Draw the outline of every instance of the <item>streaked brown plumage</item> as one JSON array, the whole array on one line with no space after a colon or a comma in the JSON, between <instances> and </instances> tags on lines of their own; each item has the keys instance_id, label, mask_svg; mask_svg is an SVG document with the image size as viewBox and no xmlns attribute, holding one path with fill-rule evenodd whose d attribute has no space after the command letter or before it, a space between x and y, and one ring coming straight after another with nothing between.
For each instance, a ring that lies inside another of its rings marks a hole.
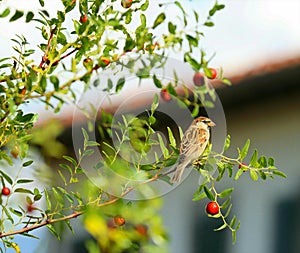
<instances>
[{"instance_id":1,"label":"streaked brown plumage","mask_svg":"<svg viewBox=\"0 0 300 253\"><path fill-rule=\"evenodd\" d=\"M208 118L202 116L195 119L189 127L184 134L180 147L179 163L171 180L172 183L176 183L180 182L183 172L186 166L192 162L200 157L204 151L208 143L210 136L210 127L215 126L215 123Z\"/></svg>"}]
</instances>

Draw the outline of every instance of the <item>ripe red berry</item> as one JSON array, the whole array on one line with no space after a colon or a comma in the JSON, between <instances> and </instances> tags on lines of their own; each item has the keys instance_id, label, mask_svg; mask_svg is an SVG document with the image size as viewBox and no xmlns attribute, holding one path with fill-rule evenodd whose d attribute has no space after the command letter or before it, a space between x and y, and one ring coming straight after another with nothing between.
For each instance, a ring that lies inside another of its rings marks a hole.
<instances>
[{"instance_id":1,"label":"ripe red berry","mask_svg":"<svg viewBox=\"0 0 300 253\"><path fill-rule=\"evenodd\" d=\"M120 216L115 216L114 219L114 223L118 226L123 226L126 222L124 218Z\"/></svg>"},{"instance_id":2,"label":"ripe red berry","mask_svg":"<svg viewBox=\"0 0 300 253\"><path fill-rule=\"evenodd\" d=\"M7 187L3 187L2 192L3 195L6 196L10 195L10 191L11 192L9 188Z\"/></svg>"},{"instance_id":3,"label":"ripe red berry","mask_svg":"<svg viewBox=\"0 0 300 253\"><path fill-rule=\"evenodd\" d=\"M193 79L194 85L199 86L200 86L204 85L205 81L204 76L202 73L198 72L196 72L193 77Z\"/></svg>"},{"instance_id":4,"label":"ripe red berry","mask_svg":"<svg viewBox=\"0 0 300 253\"><path fill-rule=\"evenodd\" d=\"M87 15L85 14L81 16L80 19L81 24L82 23L86 23L88 19Z\"/></svg>"},{"instance_id":5,"label":"ripe red berry","mask_svg":"<svg viewBox=\"0 0 300 253\"><path fill-rule=\"evenodd\" d=\"M219 206L216 202L212 201L208 203L206 207L206 210L207 214L214 215L218 214L219 212Z\"/></svg>"},{"instance_id":6,"label":"ripe red berry","mask_svg":"<svg viewBox=\"0 0 300 253\"><path fill-rule=\"evenodd\" d=\"M123 8L130 8L132 4L132 0L121 0L121 4Z\"/></svg>"},{"instance_id":7,"label":"ripe red berry","mask_svg":"<svg viewBox=\"0 0 300 253\"><path fill-rule=\"evenodd\" d=\"M29 213L33 212L36 208L31 204L28 204L27 207L27 212Z\"/></svg>"},{"instance_id":8,"label":"ripe red berry","mask_svg":"<svg viewBox=\"0 0 300 253\"><path fill-rule=\"evenodd\" d=\"M172 98L170 94L167 89L162 89L160 93L160 95L163 100L167 102L171 100Z\"/></svg>"},{"instance_id":9,"label":"ripe red berry","mask_svg":"<svg viewBox=\"0 0 300 253\"><path fill-rule=\"evenodd\" d=\"M138 224L140 225L136 225L135 228L136 232L142 236L147 236L148 229L147 226L146 226L142 224Z\"/></svg>"},{"instance_id":10,"label":"ripe red berry","mask_svg":"<svg viewBox=\"0 0 300 253\"><path fill-rule=\"evenodd\" d=\"M210 72L210 73L207 77L210 79L215 79L216 78L218 74L216 69L212 68L209 68Z\"/></svg>"}]
</instances>

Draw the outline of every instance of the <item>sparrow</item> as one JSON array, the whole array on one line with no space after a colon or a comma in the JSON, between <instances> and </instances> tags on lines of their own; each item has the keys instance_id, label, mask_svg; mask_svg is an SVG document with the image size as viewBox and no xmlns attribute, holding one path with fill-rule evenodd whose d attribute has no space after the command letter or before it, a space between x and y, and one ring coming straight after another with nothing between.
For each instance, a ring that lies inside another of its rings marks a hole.
<instances>
[{"instance_id":1,"label":"sparrow","mask_svg":"<svg viewBox=\"0 0 300 253\"><path fill-rule=\"evenodd\" d=\"M176 183L180 182L183 172L186 166L191 163L202 155L209 141L210 137L210 128L216 125L211 119L201 116L196 118L189 127L184 134L180 147L179 162L174 174L171 179L171 183Z\"/></svg>"}]
</instances>

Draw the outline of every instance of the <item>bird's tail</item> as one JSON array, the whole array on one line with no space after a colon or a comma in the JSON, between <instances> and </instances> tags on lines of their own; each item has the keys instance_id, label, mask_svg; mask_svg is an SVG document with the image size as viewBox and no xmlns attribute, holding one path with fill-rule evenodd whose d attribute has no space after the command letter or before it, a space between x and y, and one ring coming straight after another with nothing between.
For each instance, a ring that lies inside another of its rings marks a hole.
<instances>
[{"instance_id":1,"label":"bird's tail","mask_svg":"<svg viewBox=\"0 0 300 253\"><path fill-rule=\"evenodd\" d=\"M181 180L182 175L185 168L188 164L189 163L180 163L177 167L174 174L173 175L170 181L172 183L179 183Z\"/></svg>"}]
</instances>

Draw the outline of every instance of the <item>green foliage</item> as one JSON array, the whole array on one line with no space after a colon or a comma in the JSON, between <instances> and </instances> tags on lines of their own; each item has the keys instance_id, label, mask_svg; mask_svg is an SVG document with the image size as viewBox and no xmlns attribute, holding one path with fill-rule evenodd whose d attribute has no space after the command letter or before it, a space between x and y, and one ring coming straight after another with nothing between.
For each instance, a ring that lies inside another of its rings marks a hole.
<instances>
[{"instance_id":1,"label":"green foliage","mask_svg":"<svg viewBox=\"0 0 300 253\"><path fill-rule=\"evenodd\" d=\"M174 69L172 82L154 74L152 70L163 69L170 53L182 52L182 60L195 71L201 71L209 77L211 56L208 60L200 44L204 28L215 26L212 17L226 6L215 1L204 22L195 10L191 16L179 1L163 2L152 2L158 6L159 13L148 15L149 0L134 0L130 8L121 8L120 1L89 1L61 0L63 8L50 15L43 0L39 0L40 9L36 12L7 8L0 13L0 18L6 22L24 21L37 28L40 40L37 49L30 44L30 35L20 35L21 31L12 39L14 55L0 59L0 162L10 169L0 169L0 182L2 187L9 187L11 193L7 196L0 195L0 237L4 246L1 252L11 249L18 253L20 249L15 240L15 235L36 238L29 232L44 226L59 240L62 236L62 228L74 232L70 220L82 215L85 228L95 239L86 243L89 252L164 252L168 238L158 213L161 199L129 202L123 199L134 190L145 197L152 188L148 183L159 180L170 184L170 167L176 164L179 154L178 134L182 136L182 130L167 128L164 136L154 130L159 122L156 115L160 97L155 95L147 117L143 118L123 114L122 120L114 125L112 113L92 109L93 117L84 112L89 120L99 113L102 121L96 126L101 142L89 139L94 127L93 122L88 120L87 129L82 129L82 146L78 151L77 159L67 152L66 148L58 139L64 129L62 125L51 120L41 127L33 128L38 119L38 113L24 113L24 106L33 101L40 101L46 108L58 114L65 103L75 103L78 99L78 86L85 92L96 86L111 96L121 92L127 85L126 76L103 81L101 75L105 69L126 69L135 75L139 80L150 79L158 90L163 89L176 98L178 103L191 109L191 115L196 118L203 107L213 108L217 96L206 78L203 86L194 88L192 96L187 85L181 84L182 93L177 92L181 81ZM219 204L221 211L215 218L221 218L224 224L215 230L230 229L234 243L240 224L235 215L231 215L231 196L233 188L225 189L218 194L215 184L226 175L236 180L245 173L254 181L286 175L274 166L274 159L259 155L255 149L248 164L243 163L249 154L250 139L242 149L238 149L237 159L212 153L209 146L205 154L194 166L205 179L193 197L194 201L206 198ZM54 159L60 159L56 174L51 177L52 181L40 189L34 185L48 176L41 172L36 159L31 157L29 147L38 147L51 167ZM104 158L92 167L102 181L103 187L96 187L85 176L84 161L99 151ZM104 173L111 170L124 178L123 184L116 184L112 181L105 181ZM178 10L178 20L171 20L165 13L171 4ZM34 167L39 179L24 177L20 173ZM116 136L119 145L112 145L108 139L112 138L112 127L117 129ZM218 80L230 86L230 81L223 76L223 70L218 69ZM114 220L118 215L127 221L124 226L118 225ZM115 197L105 190L108 184L118 193ZM230 135L224 144L224 153L230 146ZM154 162L148 157L148 151L153 148ZM15 196L25 201L20 203L14 201ZM71 15L78 18L69 23ZM85 14L87 20L79 20Z\"/></svg>"},{"instance_id":2,"label":"green foliage","mask_svg":"<svg viewBox=\"0 0 300 253\"><path fill-rule=\"evenodd\" d=\"M237 180L244 174L249 173L250 178L254 181L256 181L260 178L265 181L268 177L272 179L276 176L287 177L284 173L278 170L274 165L274 159L270 157L268 159L264 156L258 157L258 153L256 149L251 156L249 165L248 165L242 161L249 155L250 141L249 138L245 143L242 149L237 148L237 158L230 158L223 154L214 153L209 151L211 148L211 144L207 149L210 157L205 157L205 156L195 163L196 168L204 178L202 183L194 194L193 201L197 201L207 197L209 200L217 202L221 210L218 214L210 217L222 219L223 224L214 230L217 231L228 228L232 233L232 242L236 243L236 233L240 226L240 221L237 221L236 215L230 216L232 206L231 199L231 195L234 189L235 188L229 188L225 189L219 193L216 188L216 183L222 179L226 171L228 176L228 177ZM217 166L216 174L206 172L208 171L207 163L208 161ZM223 150L226 151L230 146L230 135L228 135L224 144Z\"/></svg>"}]
</instances>

